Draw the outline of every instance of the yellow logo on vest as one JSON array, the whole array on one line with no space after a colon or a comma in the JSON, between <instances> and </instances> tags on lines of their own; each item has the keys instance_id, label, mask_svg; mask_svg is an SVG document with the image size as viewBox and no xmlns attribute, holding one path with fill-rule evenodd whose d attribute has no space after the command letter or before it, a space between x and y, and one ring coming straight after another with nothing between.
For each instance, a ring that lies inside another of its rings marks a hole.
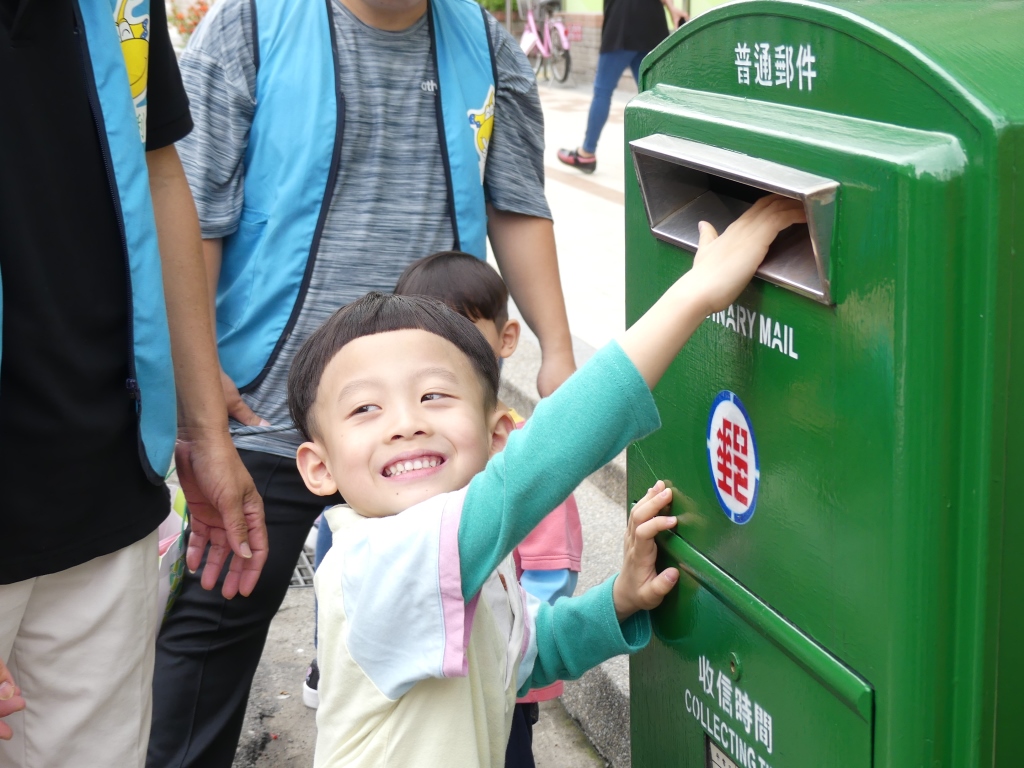
<instances>
[{"instance_id":1,"label":"yellow logo on vest","mask_svg":"<svg viewBox=\"0 0 1024 768\"><path fill-rule=\"evenodd\" d=\"M481 184L484 180L484 176L487 154L493 130L494 120L494 99L495 91L493 85L489 87L487 96L481 108L477 110L469 110L467 114L474 132L476 149L479 159Z\"/></svg>"},{"instance_id":2,"label":"yellow logo on vest","mask_svg":"<svg viewBox=\"0 0 1024 768\"><path fill-rule=\"evenodd\" d=\"M139 128L141 141L145 143L146 135L148 68L150 29L149 0L122 0L115 14L115 21L124 59Z\"/></svg>"}]
</instances>

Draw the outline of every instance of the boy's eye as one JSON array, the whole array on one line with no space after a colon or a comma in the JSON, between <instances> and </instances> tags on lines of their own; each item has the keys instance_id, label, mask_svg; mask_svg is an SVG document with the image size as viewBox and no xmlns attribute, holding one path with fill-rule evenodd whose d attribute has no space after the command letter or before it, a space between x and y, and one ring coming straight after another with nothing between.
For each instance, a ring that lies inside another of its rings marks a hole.
<instances>
[{"instance_id":1,"label":"boy's eye","mask_svg":"<svg viewBox=\"0 0 1024 768\"><path fill-rule=\"evenodd\" d=\"M421 401L431 401L443 399L446 395L439 393L426 393L421 399Z\"/></svg>"},{"instance_id":2,"label":"boy's eye","mask_svg":"<svg viewBox=\"0 0 1024 768\"><path fill-rule=\"evenodd\" d=\"M352 415L356 415L366 413L377 410L381 410L379 406L371 404L368 404L357 407L352 413Z\"/></svg>"}]
</instances>

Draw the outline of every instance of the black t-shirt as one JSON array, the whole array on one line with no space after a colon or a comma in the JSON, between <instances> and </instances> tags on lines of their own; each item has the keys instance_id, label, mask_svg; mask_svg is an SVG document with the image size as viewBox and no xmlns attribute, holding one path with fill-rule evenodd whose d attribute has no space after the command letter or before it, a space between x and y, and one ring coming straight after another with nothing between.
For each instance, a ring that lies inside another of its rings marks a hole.
<instances>
[{"instance_id":1,"label":"black t-shirt","mask_svg":"<svg viewBox=\"0 0 1024 768\"><path fill-rule=\"evenodd\" d=\"M0 278L3 294L3 331L0 371L0 585L59 571L127 546L152 532L169 511L166 488L148 481L141 462L136 414L126 386L129 355L127 266L96 127L87 94L83 61L84 33L78 33L72 0L0 0ZM163 0L150 0L147 151L167 146L187 134L193 123L167 31Z\"/></svg>"},{"instance_id":2,"label":"black t-shirt","mask_svg":"<svg viewBox=\"0 0 1024 768\"><path fill-rule=\"evenodd\" d=\"M604 0L604 12L600 53L609 53L620 50L638 51L646 53L662 42L670 34L664 7L659 0Z\"/></svg>"}]
</instances>

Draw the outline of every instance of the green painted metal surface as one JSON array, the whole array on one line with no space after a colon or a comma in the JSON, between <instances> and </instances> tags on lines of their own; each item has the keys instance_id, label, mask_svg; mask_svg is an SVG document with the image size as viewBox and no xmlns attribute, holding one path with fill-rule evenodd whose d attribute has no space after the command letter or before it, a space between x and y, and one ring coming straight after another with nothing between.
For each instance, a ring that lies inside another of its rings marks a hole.
<instances>
[{"instance_id":1,"label":"green painted metal surface","mask_svg":"<svg viewBox=\"0 0 1024 768\"><path fill-rule=\"evenodd\" d=\"M677 534L663 534L661 558L685 570L679 589L655 615L656 641L631 664L633 764L653 768L710 766L709 738L737 765L784 767L1021 766L1015 726L1024 718L1024 668L1016 652L1024 627L1024 269L1019 259L1024 237L1024 2L810 2L754 0L718 7L687 25L646 58L639 95L626 109L626 142L656 135L680 137L838 181L830 259L831 304L822 304L756 278L730 310L705 322L655 391L665 428L629 450L629 489L634 499L659 477L675 487L674 512L684 517ZM709 459L708 414L722 390L742 400L755 438L759 473L755 513L741 526L724 514L715 487L722 474ZM627 318L635 320L692 262L691 252L654 237L632 160L627 159ZM735 715L738 689L762 715L759 722ZM758 82L757 58L765 42L772 62ZM742 44L750 49L749 85L742 72ZM714 687L705 688L707 667L715 671ZM721 677L732 683L726 698L718 686Z\"/></svg>"}]
</instances>

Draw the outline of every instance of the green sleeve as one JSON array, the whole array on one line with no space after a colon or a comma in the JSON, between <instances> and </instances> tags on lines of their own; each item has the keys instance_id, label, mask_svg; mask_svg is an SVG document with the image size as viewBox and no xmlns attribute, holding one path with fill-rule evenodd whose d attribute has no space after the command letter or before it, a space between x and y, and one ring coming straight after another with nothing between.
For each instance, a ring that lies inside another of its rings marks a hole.
<instances>
[{"instance_id":1,"label":"green sleeve","mask_svg":"<svg viewBox=\"0 0 1024 768\"><path fill-rule=\"evenodd\" d=\"M612 596L612 589L616 576L578 597L560 599L552 606L545 603L539 603L535 626L536 656L531 674L519 692L520 697L530 689L543 687L558 680L575 679L591 668L614 656L626 653L634 653L647 645L651 635L651 623L647 611L638 612L619 624L616 617Z\"/></svg>"},{"instance_id":2,"label":"green sleeve","mask_svg":"<svg viewBox=\"0 0 1024 768\"><path fill-rule=\"evenodd\" d=\"M469 484L460 521L458 539L463 596L467 601L479 591L487 577L521 540L585 478L616 456L624 447L661 426L652 395L640 373L616 342L605 346L551 396L542 400L524 428L514 431L507 444Z\"/></svg>"}]
</instances>

